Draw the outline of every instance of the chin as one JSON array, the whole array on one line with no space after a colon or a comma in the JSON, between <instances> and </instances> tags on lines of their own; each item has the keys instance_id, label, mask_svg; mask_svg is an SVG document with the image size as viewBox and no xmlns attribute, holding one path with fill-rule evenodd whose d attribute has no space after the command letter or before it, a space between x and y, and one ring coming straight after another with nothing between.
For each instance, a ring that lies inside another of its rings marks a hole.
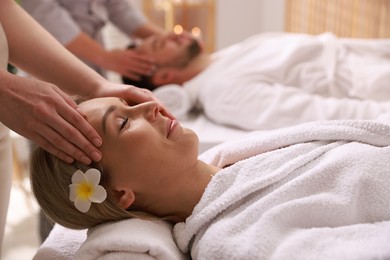
<instances>
[{"instance_id":1,"label":"chin","mask_svg":"<svg viewBox=\"0 0 390 260\"><path fill-rule=\"evenodd\" d=\"M197 135L192 129L186 128L183 127L183 134L191 136L193 136L194 139L196 139L196 143L199 143L199 139Z\"/></svg>"},{"instance_id":2,"label":"chin","mask_svg":"<svg viewBox=\"0 0 390 260\"><path fill-rule=\"evenodd\" d=\"M196 133L192 130L187 128L183 128L183 134L187 136L188 136L188 150L193 149L196 151L196 156L198 155L199 143L199 139Z\"/></svg>"}]
</instances>

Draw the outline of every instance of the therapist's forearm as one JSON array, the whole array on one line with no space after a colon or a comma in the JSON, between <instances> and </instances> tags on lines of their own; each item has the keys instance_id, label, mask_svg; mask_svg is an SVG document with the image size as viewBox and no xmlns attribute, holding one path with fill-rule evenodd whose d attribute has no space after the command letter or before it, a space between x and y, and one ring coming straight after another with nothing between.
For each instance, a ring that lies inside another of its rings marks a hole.
<instances>
[{"instance_id":1,"label":"therapist's forearm","mask_svg":"<svg viewBox=\"0 0 390 260\"><path fill-rule=\"evenodd\" d=\"M102 45L83 32L80 32L72 41L65 45L68 50L78 57L86 61L88 61L103 68L106 68L107 51ZM150 24L145 24L139 28L134 32L134 36L141 38L146 38L152 35L157 34L164 34L164 30L156 25Z\"/></svg>"},{"instance_id":2,"label":"therapist's forearm","mask_svg":"<svg viewBox=\"0 0 390 260\"><path fill-rule=\"evenodd\" d=\"M104 78L91 69L76 57L68 51L20 7L12 0L0 0L0 20L7 37L9 48L9 57L11 63L38 78L53 83L57 85L69 94L76 94L91 98L105 82Z\"/></svg>"},{"instance_id":3,"label":"therapist's forearm","mask_svg":"<svg viewBox=\"0 0 390 260\"><path fill-rule=\"evenodd\" d=\"M77 36L69 43L65 45L68 50L81 59L92 63L101 67L101 68L105 68L105 59L107 52L102 45L83 32L82 32Z\"/></svg>"}]
</instances>

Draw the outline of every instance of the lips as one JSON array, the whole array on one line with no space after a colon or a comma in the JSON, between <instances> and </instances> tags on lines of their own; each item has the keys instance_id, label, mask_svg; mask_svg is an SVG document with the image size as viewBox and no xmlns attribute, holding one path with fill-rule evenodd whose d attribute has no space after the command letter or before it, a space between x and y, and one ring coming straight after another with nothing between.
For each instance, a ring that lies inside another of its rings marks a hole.
<instances>
[{"instance_id":1,"label":"lips","mask_svg":"<svg viewBox=\"0 0 390 260\"><path fill-rule=\"evenodd\" d=\"M173 120L169 119L168 122L168 126L167 137L169 137L177 125L178 124L177 120Z\"/></svg>"}]
</instances>

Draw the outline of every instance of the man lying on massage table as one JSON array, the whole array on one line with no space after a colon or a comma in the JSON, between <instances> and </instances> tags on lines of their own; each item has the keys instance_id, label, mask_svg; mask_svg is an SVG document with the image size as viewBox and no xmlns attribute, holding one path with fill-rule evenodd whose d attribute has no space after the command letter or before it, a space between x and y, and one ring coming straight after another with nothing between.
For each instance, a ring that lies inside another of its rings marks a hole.
<instances>
[{"instance_id":1,"label":"man lying on massage table","mask_svg":"<svg viewBox=\"0 0 390 260\"><path fill-rule=\"evenodd\" d=\"M340 39L329 33L315 36L311 35L282 33L272 33L260 34L212 54L205 53L201 42L186 33L181 35L151 36L135 49L154 57L158 66L152 77L144 78L141 82L125 81L127 83L151 89L168 84L174 84L182 86L196 106L201 107L208 118L215 122L249 130L271 129L314 120L349 119L371 119L386 111L390 111L390 93L389 89L390 75L390 39L372 40Z\"/></svg>"},{"instance_id":2,"label":"man lying on massage table","mask_svg":"<svg viewBox=\"0 0 390 260\"><path fill-rule=\"evenodd\" d=\"M377 121L362 120L328 121L314 122L283 129L250 133L247 138L217 146L198 159L198 140L195 133L161 114L158 103L150 102L131 107L122 100L108 97L84 101L79 106L87 119L102 137L103 143L100 149L103 155L101 162L88 166L79 163L67 164L39 148L33 149L31 161L31 176L32 188L38 202L46 214L54 221L66 227L77 229L91 228L102 223L130 218L161 219L174 223L174 237L179 248L184 252L190 252L193 259L270 259L319 259L323 256L329 259L354 259L362 255L368 259L382 259L390 256L389 238L390 232L390 173L390 117Z\"/></svg>"}]
</instances>

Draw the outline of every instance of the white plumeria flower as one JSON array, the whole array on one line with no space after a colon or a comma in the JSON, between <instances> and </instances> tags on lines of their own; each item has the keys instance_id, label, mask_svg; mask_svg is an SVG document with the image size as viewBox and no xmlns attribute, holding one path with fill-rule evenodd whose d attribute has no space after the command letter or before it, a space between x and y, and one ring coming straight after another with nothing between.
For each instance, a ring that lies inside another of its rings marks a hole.
<instances>
[{"instance_id":1,"label":"white plumeria flower","mask_svg":"<svg viewBox=\"0 0 390 260\"><path fill-rule=\"evenodd\" d=\"M106 199L107 195L106 190L99 184L101 176L101 172L96 169L88 169L85 174L82 171L78 170L73 174L72 179L72 184L69 185L70 189L70 200L74 202L76 208L80 211L84 213L88 211L92 202L97 203L101 203Z\"/></svg>"}]
</instances>

